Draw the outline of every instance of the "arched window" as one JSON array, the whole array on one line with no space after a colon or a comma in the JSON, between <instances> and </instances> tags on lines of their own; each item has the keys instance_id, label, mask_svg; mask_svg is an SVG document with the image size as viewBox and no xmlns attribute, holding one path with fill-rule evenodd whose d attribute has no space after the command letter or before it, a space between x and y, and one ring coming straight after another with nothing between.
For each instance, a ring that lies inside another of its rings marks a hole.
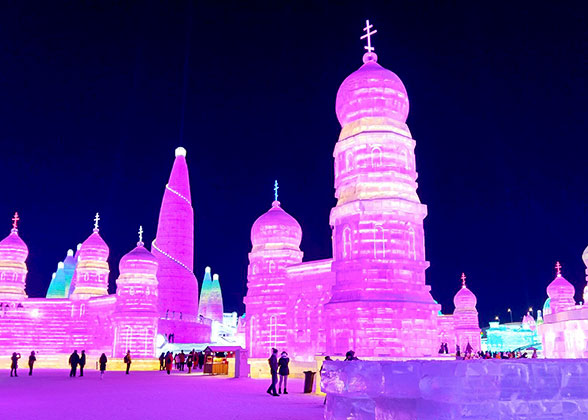
<instances>
[{"instance_id":1,"label":"arched window","mask_svg":"<svg viewBox=\"0 0 588 420\"><path fill-rule=\"evenodd\" d=\"M385 229L380 225L375 225L373 230L374 234L374 259L384 259L386 254L385 239Z\"/></svg>"},{"instance_id":2,"label":"arched window","mask_svg":"<svg viewBox=\"0 0 588 420\"><path fill-rule=\"evenodd\" d=\"M343 230L342 237L343 246L342 247L342 254L343 258L350 258L351 256L352 250L352 246L351 229L349 226L345 226Z\"/></svg>"},{"instance_id":3,"label":"arched window","mask_svg":"<svg viewBox=\"0 0 588 420\"><path fill-rule=\"evenodd\" d=\"M257 264L253 264L252 269L252 274L255 275L258 273L258 266Z\"/></svg>"},{"instance_id":4,"label":"arched window","mask_svg":"<svg viewBox=\"0 0 588 420\"><path fill-rule=\"evenodd\" d=\"M81 304L80 306L79 315L80 317L84 316L85 312L85 304Z\"/></svg>"},{"instance_id":5,"label":"arched window","mask_svg":"<svg viewBox=\"0 0 588 420\"><path fill-rule=\"evenodd\" d=\"M415 260L416 260L416 235L415 231L413 227L409 225L408 233L409 235L409 258Z\"/></svg>"},{"instance_id":6,"label":"arched window","mask_svg":"<svg viewBox=\"0 0 588 420\"><path fill-rule=\"evenodd\" d=\"M269 264L269 273L275 273L276 271L276 263L274 261L270 261Z\"/></svg>"},{"instance_id":7,"label":"arched window","mask_svg":"<svg viewBox=\"0 0 588 420\"><path fill-rule=\"evenodd\" d=\"M382 165L382 151L380 146L373 146L371 150L371 164L372 168L381 167Z\"/></svg>"}]
</instances>

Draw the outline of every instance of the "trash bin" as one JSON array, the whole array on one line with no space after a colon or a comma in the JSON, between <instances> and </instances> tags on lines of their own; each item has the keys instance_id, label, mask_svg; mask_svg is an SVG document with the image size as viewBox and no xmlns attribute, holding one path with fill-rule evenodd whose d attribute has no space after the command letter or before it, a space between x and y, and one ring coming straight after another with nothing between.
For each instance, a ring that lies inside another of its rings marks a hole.
<instances>
[{"instance_id":1,"label":"trash bin","mask_svg":"<svg viewBox=\"0 0 588 420\"><path fill-rule=\"evenodd\" d=\"M304 393L312 393L314 378L316 372L310 371L304 371L305 378L304 385Z\"/></svg>"}]
</instances>

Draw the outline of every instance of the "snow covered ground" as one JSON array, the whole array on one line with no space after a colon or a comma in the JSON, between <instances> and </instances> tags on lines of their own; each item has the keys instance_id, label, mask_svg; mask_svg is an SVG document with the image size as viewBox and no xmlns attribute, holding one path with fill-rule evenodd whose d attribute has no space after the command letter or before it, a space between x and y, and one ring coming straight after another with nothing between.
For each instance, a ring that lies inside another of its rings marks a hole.
<instances>
[{"instance_id":1,"label":"snow covered ground","mask_svg":"<svg viewBox=\"0 0 588 420\"><path fill-rule=\"evenodd\" d=\"M107 372L101 381L96 370L87 370L82 378L69 378L67 370L37 370L31 378L26 369L20 368L18 378L11 378L7 370L0 373L0 416L2 420L31 419L56 420L75 419L91 420L96 419L159 419L197 419L218 420L231 419L280 420L299 419L310 420L323 418L323 398L314 394L303 394L303 380L291 379L288 389L289 394L278 397L273 397L265 393L269 381L244 378L235 379L205 376L198 374L173 373L169 376L162 372L131 372L130 376L121 372Z\"/></svg>"}]
</instances>

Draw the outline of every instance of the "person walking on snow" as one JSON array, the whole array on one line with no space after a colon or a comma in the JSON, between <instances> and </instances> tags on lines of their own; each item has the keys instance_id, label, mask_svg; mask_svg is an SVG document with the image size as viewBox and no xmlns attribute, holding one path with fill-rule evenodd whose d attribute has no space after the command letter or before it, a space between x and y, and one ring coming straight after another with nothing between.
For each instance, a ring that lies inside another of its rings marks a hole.
<instances>
[{"instance_id":1,"label":"person walking on snow","mask_svg":"<svg viewBox=\"0 0 588 420\"><path fill-rule=\"evenodd\" d=\"M28 360L29 370L29 376L32 376L33 368L33 366L36 360L35 351L32 351L30 355Z\"/></svg>"},{"instance_id":2,"label":"person walking on snow","mask_svg":"<svg viewBox=\"0 0 588 420\"><path fill-rule=\"evenodd\" d=\"M10 376L13 377L13 376L17 377L18 375L17 376L18 361L21 357L20 353L14 352L13 353L11 357L11 367ZM13 374L14 372L14 376Z\"/></svg>"},{"instance_id":3,"label":"person walking on snow","mask_svg":"<svg viewBox=\"0 0 588 420\"><path fill-rule=\"evenodd\" d=\"M192 369L193 361L193 352L189 353L187 359L186 364L188 368L188 373L190 374Z\"/></svg>"},{"instance_id":4,"label":"person walking on snow","mask_svg":"<svg viewBox=\"0 0 588 420\"><path fill-rule=\"evenodd\" d=\"M162 371L166 368L164 368L165 357L165 353L163 351L159 357L160 365L160 369L158 370Z\"/></svg>"},{"instance_id":5,"label":"person walking on snow","mask_svg":"<svg viewBox=\"0 0 588 420\"><path fill-rule=\"evenodd\" d=\"M287 389L287 383L289 372L289 360L287 352L283 351L279 360L278 361L278 368L279 380L278 393L281 394L282 392L282 381L284 385L284 394L288 394Z\"/></svg>"},{"instance_id":6,"label":"person walking on snow","mask_svg":"<svg viewBox=\"0 0 588 420\"><path fill-rule=\"evenodd\" d=\"M126 373L128 376L130 368L131 364L131 357L130 350L128 350L127 353L124 358L124 362L127 366L126 369Z\"/></svg>"},{"instance_id":7,"label":"person walking on snow","mask_svg":"<svg viewBox=\"0 0 588 420\"><path fill-rule=\"evenodd\" d=\"M83 377L83 370L86 363L86 357L85 350L82 350L81 355L79 361L80 372L79 376L82 377Z\"/></svg>"},{"instance_id":8,"label":"person walking on snow","mask_svg":"<svg viewBox=\"0 0 588 420\"><path fill-rule=\"evenodd\" d=\"M267 393L274 396L280 396L276 391L276 385L278 381L277 375L278 365L277 356L278 350L272 347L272 354L268 360L269 365L272 379L271 386L267 389Z\"/></svg>"},{"instance_id":9,"label":"person walking on snow","mask_svg":"<svg viewBox=\"0 0 588 420\"><path fill-rule=\"evenodd\" d=\"M170 376L173 365L173 360L174 362L173 356L171 352L168 352L165 361L165 366L167 374Z\"/></svg>"},{"instance_id":10,"label":"person walking on snow","mask_svg":"<svg viewBox=\"0 0 588 420\"><path fill-rule=\"evenodd\" d=\"M104 373L106 369L107 359L107 358L104 352L102 354L99 359L100 374L100 378L102 381Z\"/></svg>"},{"instance_id":11,"label":"person walking on snow","mask_svg":"<svg viewBox=\"0 0 588 420\"><path fill-rule=\"evenodd\" d=\"M184 371L184 367L186 358L186 356L183 350L181 350L181 352L179 355L179 369L180 371Z\"/></svg>"},{"instance_id":12,"label":"person walking on snow","mask_svg":"<svg viewBox=\"0 0 588 420\"><path fill-rule=\"evenodd\" d=\"M79 362L79 356L76 349L74 352L70 355L69 359L69 363L71 367L70 375L68 376L72 377L76 376L77 367Z\"/></svg>"}]
</instances>

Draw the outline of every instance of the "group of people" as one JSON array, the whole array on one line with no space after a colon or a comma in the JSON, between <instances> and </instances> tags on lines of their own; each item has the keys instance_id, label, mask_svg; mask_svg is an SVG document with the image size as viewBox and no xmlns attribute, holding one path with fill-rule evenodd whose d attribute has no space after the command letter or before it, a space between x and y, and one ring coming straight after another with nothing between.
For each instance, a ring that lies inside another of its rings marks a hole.
<instances>
[{"instance_id":1,"label":"group of people","mask_svg":"<svg viewBox=\"0 0 588 420\"><path fill-rule=\"evenodd\" d=\"M484 359L512 359L529 358L526 352L515 351L499 352L481 351L475 352L469 342L468 342L466 346L465 352L462 353L459 345L456 345L456 350L455 355L457 360ZM439 354L449 354L447 343L441 343ZM537 350L533 348L533 352L531 358L537 358Z\"/></svg>"},{"instance_id":2,"label":"group of people","mask_svg":"<svg viewBox=\"0 0 588 420\"><path fill-rule=\"evenodd\" d=\"M267 393L274 396L279 396L282 392L282 384L284 390L283 394L288 394L287 389L287 382L289 374L289 364L290 360L287 352L283 351L279 359L277 358L278 350L272 347L272 354L268 360L272 380L271 384L267 390ZM276 385L278 385L278 389L276 392ZM279 376L279 385L278 382L278 374Z\"/></svg>"},{"instance_id":3,"label":"group of people","mask_svg":"<svg viewBox=\"0 0 588 420\"><path fill-rule=\"evenodd\" d=\"M21 357L21 354L17 352L13 352L12 356L11 357L11 365L10 376L13 377L18 377L17 371L18 367L18 362ZM30 355L28 360L29 370L29 376L32 376L34 363L36 362L36 356L35 351L32 351Z\"/></svg>"},{"instance_id":4,"label":"group of people","mask_svg":"<svg viewBox=\"0 0 588 420\"><path fill-rule=\"evenodd\" d=\"M75 378L77 373L77 369L79 366L79 377L83 377L84 372L84 368L86 364L86 354L84 349L79 355L75 349L70 356L68 361L71 368L69 376ZM100 377L102 380L105 370L108 359L105 353L102 353L98 361L100 373ZM125 355L123 360L126 365L126 374L129 374L130 368L132 361L130 351L127 351L126 355Z\"/></svg>"},{"instance_id":5,"label":"group of people","mask_svg":"<svg viewBox=\"0 0 588 420\"><path fill-rule=\"evenodd\" d=\"M183 350L175 355L171 352L163 353L163 351L159 357L160 367L159 371L166 371L168 375L171 374L171 371L174 366L179 371L185 371L186 366L188 369L188 373L192 373L192 368L202 370L204 365L205 357L204 352L197 352L193 349L189 354L185 354Z\"/></svg>"}]
</instances>

